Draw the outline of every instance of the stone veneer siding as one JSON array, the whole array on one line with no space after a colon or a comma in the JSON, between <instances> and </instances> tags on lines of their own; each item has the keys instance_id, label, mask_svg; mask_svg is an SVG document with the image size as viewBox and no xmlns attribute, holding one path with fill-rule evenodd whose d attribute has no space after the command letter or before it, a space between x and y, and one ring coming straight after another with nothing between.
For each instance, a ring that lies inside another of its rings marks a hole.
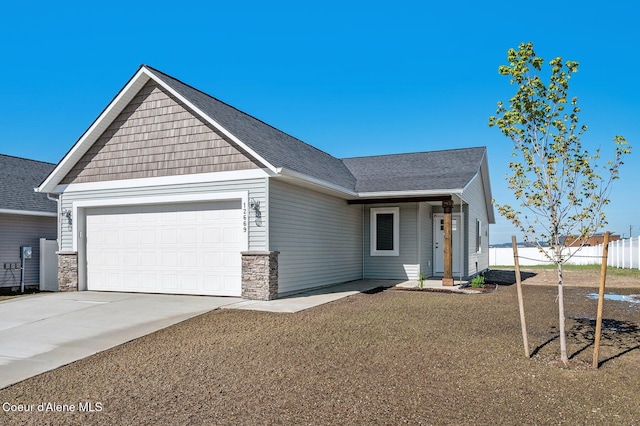
<instances>
[{"instance_id":1,"label":"stone veneer siding","mask_svg":"<svg viewBox=\"0 0 640 426\"><path fill-rule=\"evenodd\" d=\"M77 252L58 252L58 283L59 291L78 291L78 271Z\"/></svg>"},{"instance_id":2,"label":"stone veneer siding","mask_svg":"<svg viewBox=\"0 0 640 426\"><path fill-rule=\"evenodd\" d=\"M277 298L278 294L278 256L279 252L267 251L251 251L247 252L242 252L242 298L256 300L272 300Z\"/></svg>"}]
</instances>

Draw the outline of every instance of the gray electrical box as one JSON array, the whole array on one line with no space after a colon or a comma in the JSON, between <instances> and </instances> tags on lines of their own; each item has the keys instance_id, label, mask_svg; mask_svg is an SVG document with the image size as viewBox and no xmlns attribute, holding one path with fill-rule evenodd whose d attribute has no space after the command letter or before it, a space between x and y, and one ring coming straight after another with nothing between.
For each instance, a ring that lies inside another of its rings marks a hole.
<instances>
[{"instance_id":1,"label":"gray electrical box","mask_svg":"<svg viewBox=\"0 0 640 426\"><path fill-rule=\"evenodd\" d=\"M32 256L32 247L27 246L23 246L22 248L21 246L21 258L24 259L30 259Z\"/></svg>"}]
</instances>

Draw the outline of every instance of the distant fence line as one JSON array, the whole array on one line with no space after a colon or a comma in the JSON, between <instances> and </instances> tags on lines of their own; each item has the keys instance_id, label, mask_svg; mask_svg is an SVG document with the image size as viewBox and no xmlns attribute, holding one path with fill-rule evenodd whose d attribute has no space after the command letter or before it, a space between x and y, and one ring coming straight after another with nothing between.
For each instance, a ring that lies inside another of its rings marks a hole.
<instances>
[{"instance_id":1,"label":"distant fence line","mask_svg":"<svg viewBox=\"0 0 640 426\"><path fill-rule=\"evenodd\" d=\"M618 240L609 243L608 258L608 266L629 269L640 269L640 237ZM580 265L601 264L603 251L603 244L593 246L585 246L580 249L574 248L568 248L568 253L576 253L565 263L576 265ZM521 266L549 264L552 263L535 247L518 247L519 262ZM490 265L497 266L514 266L513 251L511 247L489 248L489 259ZM552 248L544 248L549 254Z\"/></svg>"}]
</instances>

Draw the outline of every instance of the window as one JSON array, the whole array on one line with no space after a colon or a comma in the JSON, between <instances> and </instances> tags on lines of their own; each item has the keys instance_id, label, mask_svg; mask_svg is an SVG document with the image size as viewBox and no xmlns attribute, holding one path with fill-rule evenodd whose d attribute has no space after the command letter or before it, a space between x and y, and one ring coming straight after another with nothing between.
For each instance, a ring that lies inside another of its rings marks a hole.
<instances>
[{"instance_id":1,"label":"window","mask_svg":"<svg viewBox=\"0 0 640 426\"><path fill-rule=\"evenodd\" d=\"M393 207L389 208L371 208L370 234L371 236L370 251L372 256L399 256L399 207Z\"/></svg>"},{"instance_id":2,"label":"window","mask_svg":"<svg viewBox=\"0 0 640 426\"><path fill-rule=\"evenodd\" d=\"M482 245L481 247L482 240L481 236L482 234L482 230L481 221L476 219L476 253L480 253L481 251Z\"/></svg>"}]
</instances>

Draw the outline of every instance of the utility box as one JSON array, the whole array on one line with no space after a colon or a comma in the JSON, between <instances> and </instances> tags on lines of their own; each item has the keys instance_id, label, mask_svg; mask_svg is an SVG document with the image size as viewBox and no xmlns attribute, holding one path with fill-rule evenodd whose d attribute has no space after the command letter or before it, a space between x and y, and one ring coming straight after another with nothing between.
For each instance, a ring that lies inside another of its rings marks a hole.
<instances>
[{"instance_id":1,"label":"utility box","mask_svg":"<svg viewBox=\"0 0 640 426\"><path fill-rule=\"evenodd\" d=\"M21 248L21 259L31 259L32 257L32 247L28 246L24 246L22 247Z\"/></svg>"}]
</instances>

